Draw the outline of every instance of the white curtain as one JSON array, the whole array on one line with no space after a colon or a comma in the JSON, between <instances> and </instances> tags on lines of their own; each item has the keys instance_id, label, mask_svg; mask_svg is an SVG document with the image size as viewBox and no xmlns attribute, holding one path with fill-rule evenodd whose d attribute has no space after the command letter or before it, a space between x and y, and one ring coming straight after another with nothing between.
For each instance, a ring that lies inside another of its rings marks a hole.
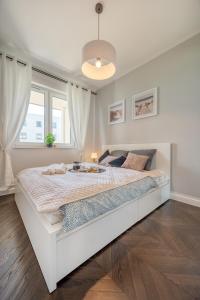
<instances>
[{"instance_id":1,"label":"white curtain","mask_svg":"<svg viewBox=\"0 0 200 300\"><path fill-rule=\"evenodd\" d=\"M11 60L6 57L6 53L3 53L0 57L0 191L6 190L14 184L14 178L11 161L10 151L17 137L24 122L26 115L28 107L30 97L31 85L31 65L27 63L26 65L18 64L16 57Z\"/></svg>"},{"instance_id":2,"label":"white curtain","mask_svg":"<svg viewBox=\"0 0 200 300\"><path fill-rule=\"evenodd\" d=\"M80 87L75 87L77 86L69 84L67 84L67 98L69 102L70 122L71 122L72 134L75 144L76 148L79 150L80 154L80 160L83 160L85 144L88 125L89 116L90 112L91 92L91 90L86 91L84 90Z\"/></svg>"}]
</instances>

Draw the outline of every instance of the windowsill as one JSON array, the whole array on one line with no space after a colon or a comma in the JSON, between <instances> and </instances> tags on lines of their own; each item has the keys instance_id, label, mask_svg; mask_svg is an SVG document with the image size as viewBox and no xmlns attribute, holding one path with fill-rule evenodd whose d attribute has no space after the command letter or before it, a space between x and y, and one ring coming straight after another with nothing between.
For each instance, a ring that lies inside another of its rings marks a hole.
<instances>
[{"instance_id":1,"label":"windowsill","mask_svg":"<svg viewBox=\"0 0 200 300\"><path fill-rule=\"evenodd\" d=\"M50 150L63 149L75 149L75 146L72 144L55 144L55 145L51 147L47 147L45 144L35 143L16 143L13 147L13 149L46 149Z\"/></svg>"}]
</instances>

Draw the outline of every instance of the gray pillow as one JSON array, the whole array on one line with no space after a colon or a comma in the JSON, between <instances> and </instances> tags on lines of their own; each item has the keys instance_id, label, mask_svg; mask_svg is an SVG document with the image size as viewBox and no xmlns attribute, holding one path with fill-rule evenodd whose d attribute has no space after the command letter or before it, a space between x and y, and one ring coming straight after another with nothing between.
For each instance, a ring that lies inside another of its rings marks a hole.
<instances>
[{"instance_id":1,"label":"gray pillow","mask_svg":"<svg viewBox=\"0 0 200 300\"><path fill-rule=\"evenodd\" d=\"M152 160L157 150L155 149L143 149L139 150L133 150L129 152L139 155L149 156L147 157L149 157L145 165L144 170L150 171L151 169Z\"/></svg>"},{"instance_id":2,"label":"gray pillow","mask_svg":"<svg viewBox=\"0 0 200 300\"><path fill-rule=\"evenodd\" d=\"M122 156L127 157L128 153L128 151L122 150L113 150L111 153L111 155L117 157L121 157Z\"/></svg>"},{"instance_id":3,"label":"gray pillow","mask_svg":"<svg viewBox=\"0 0 200 300\"><path fill-rule=\"evenodd\" d=\"M110 154L109 150L107 150L99 157L98 162L99 163L109 155L110 155Z\"/></svg>"}]
</instances>

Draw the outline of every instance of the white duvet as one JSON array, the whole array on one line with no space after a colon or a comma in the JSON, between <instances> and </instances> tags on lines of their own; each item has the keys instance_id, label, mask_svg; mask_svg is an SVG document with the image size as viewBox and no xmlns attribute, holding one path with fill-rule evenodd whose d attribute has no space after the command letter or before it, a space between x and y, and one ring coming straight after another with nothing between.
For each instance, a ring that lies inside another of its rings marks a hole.
<instances>
[{"instance_id":1,"label":"white duvet","mask_svg":"<svg viewBox=\"0 0 200 300\"><path fill-rule=\"evenodd\" d=\"M140 172L128 169L109 167L105 167L106 171L102 173L72 173L68 171L64 174L46 175L42 175L42 172L46 170L48 167L36 168L26 169L20 172L17 177L23 187L35 205L39 212L55 212L61 205L96 195L98 193L131 183L144 178L144 177L149 176L148 173ZM50 165L51 169L56 165ZM55 166L59 168L59 164Z\"/></svg>"}]
</instances>

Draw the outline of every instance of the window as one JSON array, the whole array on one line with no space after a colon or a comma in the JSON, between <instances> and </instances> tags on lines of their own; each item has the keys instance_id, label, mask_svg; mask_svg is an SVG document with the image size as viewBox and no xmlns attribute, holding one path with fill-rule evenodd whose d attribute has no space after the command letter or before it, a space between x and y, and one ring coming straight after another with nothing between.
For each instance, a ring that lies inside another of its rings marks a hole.
<instances>
[{"instance_id":1,"label":"window","mask_svg":"<svg viewBox=\"0 0 200 300\"><path fill-rule=\"evenodd\" d=\"M52 105L52 121L53 133L56 139L56 143L65 144L69 144L70 142L70 123L69 116L68 103L65 98L62 98L58 96L53 96L51 97Z\"/></svg>"},{"instance_id":2,"label":"window","mask_svg":"<svg viewBox=\"0 0 200 300\"><path fill-rule=\"evenodd\" d=\"M42 127L42 122L40 121L36 121L36 127Z\"/></svg>"},{"instance_id":3,"label":"window","mask_svg":"<svg viewBox=\"0 0 200 300\"><path fill-rule=\"evenodd\" d=\"M26 140L27 138L27 133L25 132L21 132L20 135L20 139L22 140Z\"/></svg>"},{"instance_id":4,"label":"window","mask_svg":"<svg viewBox=\"0 0 200 300\"><path fill-rule=\"evenodd\" d=\"M33 85L32 88L28 110L27 114L26 119L21 130L18 140L18 145L23 147L27 145L27 147L31 147L35 145L43 145L45 136L47 133L52 132L55 137L55 142L61 146L67 146L71 144L71 137L70 122L69 115L68 102L64 94L55 92L50 89L43 88L39 86Z\"/></svg>"},{"instance_id":5,"label":"window","mask_svg":"<svg viewBox=\"0 0 200 300\"><path fill-rule=\"evenodd\" d=\"M36 140L42 140L42 138L43 138L41 133L36 133Z\"/></svg>"},{"instance_id":6,"label":"window","mask_svg":"<svg viewBox=\"0 0 200 300\"><path fill-rule=\"evenodd\" d=\"M26 142L31 143L40 142L41 144L44 140L44 129L42 129L42 126L39 130L35 127L40 127L36 125L38 124L36 123L44 123L44 110L45 96L44 92L33 89L31 92L30 101L24 127L22 130L23 130L20 135L20 142L24 142L24 137L23 139L22 134L26 133L27 139L26 137ZM42 137L39 141L36 137L36 133L40 133L41 137Z\"/></svg>"}]
</instances>

